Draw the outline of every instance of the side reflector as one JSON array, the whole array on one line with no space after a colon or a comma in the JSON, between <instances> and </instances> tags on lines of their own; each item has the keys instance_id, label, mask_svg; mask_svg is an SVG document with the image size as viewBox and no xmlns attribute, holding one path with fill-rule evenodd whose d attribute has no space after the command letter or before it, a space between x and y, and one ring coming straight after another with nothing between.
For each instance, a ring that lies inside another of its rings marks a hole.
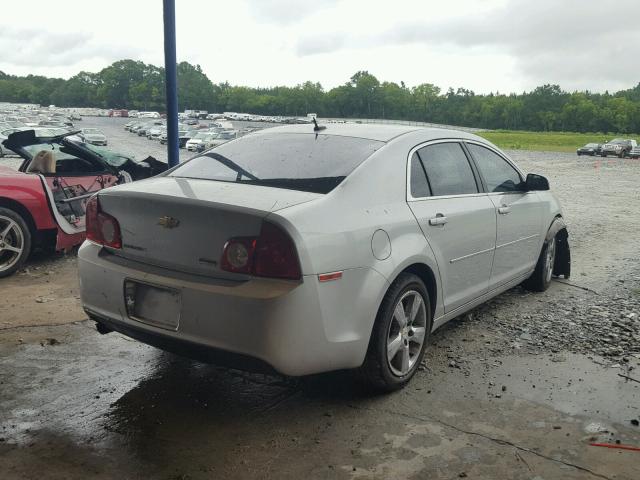
<instances>
[{"instance_id":1,"label":"side reflector","mask_svg":"<svg viewBox=\"0 0 640 480\"><path fill-rule=\"evenodd\" d=\"M320 282L324 282L336 280L342 278L343 273L344 272L341 271L337 272L333 272L329 273L321 274L318 275L318 279Z\"/></svg>"}]
</instances>

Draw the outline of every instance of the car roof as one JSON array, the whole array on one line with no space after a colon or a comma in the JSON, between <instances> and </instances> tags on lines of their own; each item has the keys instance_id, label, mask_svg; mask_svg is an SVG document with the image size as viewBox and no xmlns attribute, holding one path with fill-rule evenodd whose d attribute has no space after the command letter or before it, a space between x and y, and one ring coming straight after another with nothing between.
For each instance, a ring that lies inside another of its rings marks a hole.
<instances>
[{"instance_id":1,"label":"car roof","mask_svg":"<svg viewBox=\"0 0 640 480\"><path fill-rule=\"evenodd\" d=\"M302 125L298 124L267 128L256 132L252 132L252 135L261 134L274 134L287 133L329 135L354 137L379 141L384 142L389 142L396 138L409 133L419 133L423 140L427 141L432 139L451 138L462 138L477 139L478 137L463 131L433 127L424 127L394 124L369 124L347 123L324 123L319 120L319 124L323 129L315 133L313 124L306 124Z\"/></svg>"}]
</instances>

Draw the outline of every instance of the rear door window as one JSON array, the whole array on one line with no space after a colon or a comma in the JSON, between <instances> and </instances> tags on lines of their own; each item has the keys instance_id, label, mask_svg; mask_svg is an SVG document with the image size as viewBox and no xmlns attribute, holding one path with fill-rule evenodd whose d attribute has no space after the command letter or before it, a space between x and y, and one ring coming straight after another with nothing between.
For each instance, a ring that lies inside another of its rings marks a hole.
<instances>
[{"instance_id":1,"label":"rear door window","mask_svg":"<svg viewBox=\"0 0 640 480\"><path fill-rule=\"evenodd\" d=\"M418 155L424 167L433 196L471 194L478 193L478 187L468 159L461 145L457 142L447 142L429 145L418 150Z\"/></svg>"},{"instance_id":2,"label":"rear door window","mask_svg":"<svg viewBox=\"0 0 640 480\"><path fill-rule=\"evenodd\" d=\"M238 183L246 183L321 193L327 193L341 183L356 167L377 150L383 146L384 142L354 137L292 133L266 133L246 136L223 144L198 156L183 164L170 173L171 176L214 180Z\"/></svg>"},{"instance_id":3,"label":"rear door window","mask_svg":"<svg viewBox=\"0 0 640 480\"><path fill-rule=\"evenodd\" d=\"M488 148L475 144L468 143L467 146L474 159L482 177L486 183L488 192L505 192L518 191L522 189L522 179L519 173L503 158Z\"/></svg>"},{"instance_id":4,"label":"rear door window","mask_svg":"<svg viewBox=\"0 0 640 480\"><path fill-rule=\"evenodd\" d=\"M431 194L426 175L417 152L413 154L411 161L410 184L411 196L414 198L421 198L430 196Z\"/></svg>"}]
</instances>

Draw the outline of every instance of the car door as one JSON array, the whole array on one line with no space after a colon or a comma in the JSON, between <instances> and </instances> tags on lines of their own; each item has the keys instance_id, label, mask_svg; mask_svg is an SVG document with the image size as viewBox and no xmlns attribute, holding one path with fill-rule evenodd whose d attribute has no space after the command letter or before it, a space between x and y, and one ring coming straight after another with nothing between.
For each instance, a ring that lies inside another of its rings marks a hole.
<instances>
[{"instance_id":1,"label":"car door","mask_svg":"<svg viewBox=\"0 0 640 480\"><path fill-rule=\"evenodd\" d=\"M439 268L445 314L484 294L488 288L496 236L496 213L492 202L485 193L461 143L457 141L438 141L415 149L410 157L408 189L408 203L433 251Z\"/></svg>"},{"instance_id":2,"label":"car door","mask_svg":"<svg viewBox=\"0 0 640 480\"><path fill-rule=\"evenodd\" d=\"M496 247L489 286L491 290L534 269L538 257L544 230L543 222L543 205L537 193L524 190L524 180L520 172L504 157L497 151L478 143L466 142L466 146L471 154L489 197L495 207L497 220Z\"/></svg>"},{"instance_id":3,"label":"car door","mask_svg":"<svg viewBox=\"0 0 640 480\"><path fill-rule=\"evenodd\" d=\"M78 228L84 228L84 216L86 203L92 194L117 183L119 178L106 167L105 163L88 155L84 157L70 153L68 147L57 143L45 143L27 146L26 151L32 155L31 160L25 160L25 171L29 172L29 168L33 159L43 151L50 153L55 163L55 168L50 171L37 171L31 172L42 175L50 192L56 212L70 224ZM56 220L60 223L59 217L55 216Z\"/></svg>"}]
</instances>

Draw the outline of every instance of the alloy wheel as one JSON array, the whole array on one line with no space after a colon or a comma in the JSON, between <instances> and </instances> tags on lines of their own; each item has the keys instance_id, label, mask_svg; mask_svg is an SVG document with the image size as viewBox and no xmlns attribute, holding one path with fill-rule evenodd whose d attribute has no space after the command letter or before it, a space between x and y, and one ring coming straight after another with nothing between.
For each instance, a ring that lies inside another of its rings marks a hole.
<instances>
[{"instance_id":1,"label":"alloy wheel","mask_svg":"<svg viewBox=\"0 0 640 480\"><path fill-rule=\"evenodd\" d=\"M397 376L406 376L414 366L420 354L426 335L427 316L425 303L420 293L415 290L409 290L403 294L396 304L387 334L387 362L392 373Z\"/></svg>"},{"instance_id":2,"label":"alloy wheel","mask_svg":"<svg viewBox=\"0 0 640 480\"><path fill-rule=\"evenodd\" d=\"M14 266L19 260L24 249L25 243L24 235L19 225L12 219L6 216L0 215L0 272L8 270Z\"/></svg>"},{"instance_id":3,"label":"alloy wheel","mask_svg":"<svg viewBox=\"0 0 640 480\"><path fill-rule=\"evenodd\" d=\"M551 239L547 247L546 255L545 270L545 280L547 283L551 281L555 260L556 246L556 242L555 238Z\"/></svg>"}]
</instances>

